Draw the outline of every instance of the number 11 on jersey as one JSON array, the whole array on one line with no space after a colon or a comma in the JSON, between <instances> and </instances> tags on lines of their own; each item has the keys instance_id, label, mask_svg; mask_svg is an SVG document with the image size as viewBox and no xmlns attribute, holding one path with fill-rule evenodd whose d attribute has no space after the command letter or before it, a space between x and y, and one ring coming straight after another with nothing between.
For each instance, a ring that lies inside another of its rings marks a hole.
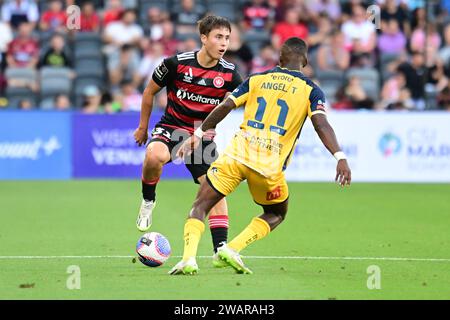
<instances>
[{"instance_id":1,"label":"number 11 on jersey","mask_svg":"<svg viewBox=\"0 0 450 320\"><path fill-rule=\"evenodd\" d=\"M280 107L280 111L277 122L277 125L270 125L270 131L275 132L281 135L285 135L286 131L283 127L284 127L288 112L289 108L285 100L279 98L276 105ZM258 106L257 111L255 116L255 120L248 120L247 125L254 128L259 129L264 129L265 125L262 121L266 110L267 104L266 100L262 97L258 97L257 100Z\"/></svg>"}]
</instances>

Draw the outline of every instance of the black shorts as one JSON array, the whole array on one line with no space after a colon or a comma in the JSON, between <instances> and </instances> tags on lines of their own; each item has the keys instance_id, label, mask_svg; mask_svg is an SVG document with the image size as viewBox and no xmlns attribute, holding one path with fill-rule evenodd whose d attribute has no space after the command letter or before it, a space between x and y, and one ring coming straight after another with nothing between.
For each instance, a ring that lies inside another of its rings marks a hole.
<instances>
[{"instance_id":1,"label":"black shorts","mask_svg":"<svg viewBox=\"0 0 450 320\"><path fill-rule=\"evenodd\" d=\"M195 183L199 184L198 178L206 174L212 162L214 162L218 156L215 141L202 139L202 144L187 157L184 160L185 166L190 172ZM186 139L190 137L190 134L184 130L166 126L158 123L155 126L151 134L151 138L149 144L155 141L163 142L168 148L171 155L171 159L169 162L176 159L176 154L179 148Z\"/></svg>"}]
</instances>

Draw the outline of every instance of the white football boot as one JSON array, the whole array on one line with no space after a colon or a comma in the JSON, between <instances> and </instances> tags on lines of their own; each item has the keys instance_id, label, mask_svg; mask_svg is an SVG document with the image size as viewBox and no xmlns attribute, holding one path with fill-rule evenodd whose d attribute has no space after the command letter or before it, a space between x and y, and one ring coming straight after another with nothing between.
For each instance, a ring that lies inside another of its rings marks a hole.
<instances>
[{"instance_id":1,"label":"white football boot","mask_svg":"<svg viewBox=\"0 0 450 320\"><path fill-rule=\"evenodd\" d=\"M236 272L242 274L251 274L253 273L250 269L246 267L241 258L238 252L235 251L227 246L227 244L224 244L217 249L217 250L219 258L235 269Z\"/></svg>"},{"instance_id":2,"label":"white football boot","mask_svg":"<svg viewBox=\"0 0 450 320\"><path fill-rule=\"evenodd\" d=\"M151 227L152 223L152 212L154 208L156 205L156 201L150 201L142 200L142 201L138 217L136 223L137 229L142 232L146 231Z\"/></svg>"},{"instance_id":3,"label":"white football boot","mask_svg":"<svg viewBox=\"0 0 450 320\"><path fill-rule=\"evenodd\" d=\"M215 253L212 257L212 263L215 268L222 268L227 267L230 265L224 261L219 257L218 253Z\"/></svg>"},{"instance_id":4,"label":"white football boot","mask_svg":"<svg viewBox=\"0 0 450 320\"><path fill-rule=\"evenodd\" d=\"M192 257L186 261L182 260L175 265L168 273L171 275L181 275L179 274L188 275L193 275L197 273L199 269L195 259L196 258Z\"/></svg>"}]
</instances>

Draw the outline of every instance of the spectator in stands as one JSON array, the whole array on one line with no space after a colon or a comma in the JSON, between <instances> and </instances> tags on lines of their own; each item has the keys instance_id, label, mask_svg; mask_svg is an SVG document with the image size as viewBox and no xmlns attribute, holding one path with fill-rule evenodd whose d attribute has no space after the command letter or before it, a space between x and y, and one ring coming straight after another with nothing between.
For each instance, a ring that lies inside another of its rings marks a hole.
<instances>
[{"instance_id":1,"label":"spectator in stands","mask_svg":"<svg viewBox=\"0 0 450 320\"><path fill-rule=\"evenodd\" d=\"M345 37L345 44L347 49L356 53L361 54L372 54L376 46L376 41L375 26L370 22L366 18L366 11L361 5L357 5L353 7L353 13L351 19L343 24L341 29Z\"/></svg>"},{"instance_id":2,"label":"spectator in stands","mask_svg":"<svg viewBox=\"0 0 450 320\"><path fill-rule=\"evenodd\" d=\"M83 2L81 9L80 24L80 31L83 32L99 32L100 28L100 20L95 10L95 7L92 1L85 1L87 2Z\"/></svg>"},{"instance_id":3,"label":"spectator in stands","mask_svg":"<svg viewBox=\"0 0 450 320\"><path fill-rule=\"evenodd\" d=\"M142 27L136 24L136 15L135 11L131 9L123 10L120 21L112 22L105 28L103 37L105 41L108 45L106 49L107 53L110 54L115 51L119 51L120 48L124 45L128 45L137 47L143 35Z\"/></svg>"},{"instance_id":4,"label":"spectator in stands","mask_svg":"<svg viewBox=\"0 0 450 320\"><path fill-rule=\"evenodd\" d=\"M440 49L441 42L441 38L439 34L436 30L436 26L434 23L430 22L427 27L426 35L425 32L425 27L417 27L413 32L410 41L410 45L411 51L423 52L426 47L430 47L436 50Z\"/></svg>"},{"instance_id":5,"label":"spectator in stands","mask_svg":"<svg viewBox=\"0 0 450 320\"><path fill-rule=\"evenodd\" d=\"M236 24L232 24L231 29L229 45L224 57L227 61L236 65L237 69L243 78L247 77L250 71L253 58L253 54L249 46L242 41L241 36L241 32Z\"/></svg>"},{"instance_id":6,"label":"spectator in stands","mask_svg":"<svg viewBox=\"0 0 450 320\"><path fill-rule=\"evenodd\" d=\"M121 107L120 102L116 101L113 97L111 93L109 91L105 91L101 94L100 105L99 109L103 112L110 114L119 112Z\"/></svg>"},{"instance_id":7,"label":"spectator in stands","mask_svg":"<svg viewBox=\"0 0 450 320\"><path fill-rule=\"evenodd\" d=\"M36 25L39 19L39 13L38 8L35 2L31 0L5 0L2 9L2 21L8 22L15 29L19 27L22 22L26 22L30 23L33 30Z\"/></svg>"},{"instance_id":8,"label":"spectator in stands","mask_svg":"<svg viewBox=\"0 0 450 320\"><path fill-rule=\"evenodd\" d=\"M252 62L252 65L251 74L262 72L266 71L276 66L278 62L278 54L271 44L267 43L268 44L263 45L259 51L259 55L254 58Z\"/></svg>"},{"instance_id":9,"label":"spectator in stands","mask_svg":"<svg viewBox=\"0 0 450 320\"><path fill-rule=\"evenodd\" d=\"M139 57L137 53L130 44L124 44L118 52L113 52L110 56L108 60L108 70L110 83L112 87L111 89L113 92L118 89L119 84L124 81L133 81L134 77L138 70L139 64Z\"/></svg>"},{"instance_id":10,"label":"spectator in stands","mask_svg":"<svg viewBox=\"0 0 450 320\"><path fill-rule=\"evenodd\" d=\"M196 51L200 49L200 45L198 40L198 37L187 37L183 42L179 44L178 49L179 47L179 52L183 52Z\"/></svg>"},{"instance_id":11,"label":"spectator in stands","mask_svg":"<svg viewBox=\"0 0 450 320\"><path fill-rule=\"evenodd\" d=\"M414 103L412 99L411 98L411 92L406 88L402 88L400 91L399 100L389 104L386 108L386 110L410 110L414 108Z\"/></svg>"},{"instance_id":12,"label":"spectator in stands","mask_svg":"<svg viewBox=\"0 0 450 320\"><path fill-rule=\"evenodd\" d=\"M43 31L53 31L64 32L66 29L66 23L67 17L66 13L63 9L63 6L61 0L51 0L49 3L49 8L42 14L40 24L40 29Z\"/></svg>"},{"instance_id":13,"label":"spectator in stands","mask_svg":"<svg viewBox=\"0 0 450 320\"><path fill-rule=\"evenodd\" d=\"M401 54L406 50L406 46L407 40L405 36L399 28L398 21L394 19L391 19L382 24L382 32L378 38L378 47L380 54Z\"/></svg>"},{"instance_id":14,"label":"spectator in stands","mask_svg":"<svg viewBox=\"0 0 450 320\"><path fill-rule=\"evenodd\" d=\"M426 67L427 76L426 77L426 88L427 92L440 92L446 87L448 83L448 79L445 75L444 68L444 62L440 60L439 56L436 50L432 47L427 47L425 67Z\"/></svg>"},{"instance_id":15,"label":"spectator in stands","mask_svg":"<svg viewBox=\"0 0 450 320\"><path fill-rule=\"evenodd\" d=\"M121 111L140 111L141 105L142 96L136 88L131 81L124 81L121 85L121 92L117 100L120 101Z\"/></svg>"},{"instance_id":16,"label":"spectator in stands","mask_svg":"<svg viewBox=\"0 0 450 320\"><path fill-rule=\"evenodd\" d=\"M54 34L51 39L50 46L41 58L39 63L39 67L47 66L56 67L63 67L72 68L73 66L71 58L65 49L66 47L65 39L62 35L58 34Z\"/></svg>"},{"instance_id":17,"label":"spectator in stands","mask_svg":"<svg viewBox=\"0 0 450 320\"><path fill-rule=\"evenodd\" d=\"M322 15L327 15L331 20L336 21L340 18L341 14L341 9L340 4L338 0L306 0L306 5L308 9L311 19L315 21L319 20Z\"/></svg>"},{"instance_id":18,"label":"spectator in stands","mask_svg":"<svg viewBox=\"0 0 450 320\"><path fill-rule=\"evenodd\" d=\"M11 28L9 24L2 21L0 21L0 73L4 73L3 72L6 66L6 54L8 47L10 43L13 39L13 34Z\"/></svg>"},{"instance_id":19,"label":"spectator in stands","mask_svg":"<svg viewBox=\"0 0 450 320\"><path fill-rule=\"evenodd\" d=\"M153 42L148 45L143 57L142 58L136 71L134 78L136 80L134 83L138 87L142 85L146 86L150 80L154 71L159 64L167 57L164 53L164 48L162 44L158 42Z\"/></svg>"},{"instance_id":20,"label":"spectator in stands","mask_svg":"<svg viewBox=\"0 0 450 320\"><path fill-rule=\"evenodd\" d=\"M309 34L307 41L310 51L317 49L318 46L326 41L326 40L330 35L333 29L333 23L331 19L325 14L321 14L315 21L317 22L317 30Z\"/></svg>"},{"instance_id":21,"label":"spectator in stands","mask_svg":"<svg viewBox=\"0 0 450 320\"><path fill-rule=\"evenodd\" d=\"M269 30L273 27L274 23L275 16L275 12L273 8L269 6L268 1L262 0L252 0L252 1L245 3L242 9L244 19L243 20L242 26L244 30L252 30L256 31Z\"/></svg>"},{"instance_id":22,"label":"spectator in stands","mask_svg":"<svg viewBox=\"0 0 450 320\"><path fill-rule=\"evenodd\" d=\"M411 30L415 30L417 28L425 28L426 24L426 12L424 8L417 8L412 11L411 28Z\"/></svg>"},{"instance_id":23,"label":"spectator in stands","mask_svg":"<svg viewBox=\"0 0 450 320\"><path fill-rule=\"evenodd\" d=\"M450 69L450 23L446 25L443 34L444 32L444 42L445 40L443 47L440 49L439 54L440 59L444 62L444 66L447 70ZM449 76L448 74L447 72L447 76Z\"/></svg>"},{"instance_id":24,"label":"spectator in stands","mask_svg":"<svg viewBox=\"0 0 450 320\"><path fill-rule=\"evenodd\" d=\"M381 98L380 102L377 106L377 109L400 109L400 105L403 108L411 108L415 105L411 98L411 95L408 88L406 86L406 81L404 73L397 72L389 79L384 83L381 93Z\"/></svg>"},{"instance_id":25,"label":"spectator in stands","mask_svg":"<svg viewBox=\"0 0 450 320\"><path fill-rule=\"evenodd\" d=\"M152 7L148 9L147 17L147 21L150 26L149 32L148 34L150 37L152 41L160 41L163 35L163 26L162 26L165 21L169 20L169 16L167 12L165 12L161 11L158 7Z\"/></svg>"},{"instance_id":26,"label":"spectator in stands","mask_svg":"<svg viewBox=\"0 0 450 320\"><path fill-rule=\"evenodd\" d=\"M318 68L321 70L335 70L344 71L349 67L350 63L350 56L349 52L345 48L344 34L338 29L334 29L332 33L323 43L318 50L317 58Z\"/></svg>"},{"instance_id":27,"label":"spectator in stands","mask_svg":"<svg viewBox=\"0 0 450 320\"><path fill-rule=\"evenodd\" d=\"M176 24L177 34L191 34L197 32L197 21L199 21L206 11L204 7L200 5L196 5L195 0L181 0L181 7L179 11L173 12L171 16L171 20Z\"/></svg>"},{"instance_id":28,"label":"spectator in stands","mask_svg":"<svg viewBox=\"0 0 450 320\"><path fill-rule=\"evenodd\" d=\"M373 108L374 104L373 100L367 96L367 94L361 84L360 78L356 76L352 76L347 82L344 86L339 89L336 94L336 102L333 106L334 109L369 109Z\"/></svg>"},{"instance_id":29,"label":"spectator in stands","mask_svg":"<svg viewBox=\"0 0 450 320\"><path fill-rule=\"evenodd\" d=\"M122 5L122 1L120 0L109 0L108 5L106 9L103 14L103 26L106 27L109 23L114 22L120 20L120 17L124 9Z\"/></svg>"},{"instance_id":30,"label":"spectator in stands","mask_svg":"<svg viewBox=\"0 0 450 320\"><path fill-rule=\"evenodd\" d=\"M400 2L400 5L397 0L386 0L381 5L381 27L383 30L386 26L383 25L390 23L391 19L397 21L397 25L402 33L408 37L411 33L411 28L408 15L407 8L404 2Z\"/></svg>"},{"instance_id":31,"label":"spectator in stands","mask_svg":"<svg viewBox=\"0 0 450 320\"><path fill-rule=\"evenodd\" d=\"M33 103L28 99L21 99L19 102L18 108L21 110L29 110L33 109Z\"/></svg>"},{"instance_id":32,"label":"spectator in stands","mask_svg":"<svg viewBox=\"0 0 450 320\"><path fill-rule=\"evenodd\" d=\"M441 92L440 93L437 98L438 106L439 108L443 110L450 111L450 82L445 89Z\"/></svg>"},{"instance_id":33,"label":"spectator in stands","mask_svg":"<svg viewBox=\"0 0 450 320\"><path fill-rule=\"evenodd\" d=\"M68 96L64 94L59 94L54 97L54 107L56 110L63 111L69 110L71 108L71 104L70 100Z\"/></svg>"},{"instance_id":34,"label":"spectator in stands","mask_svg":"<svg viewBox=\"0 0 450 320\"><path fill-rule=\"evenodd\" d=\"M167 20L162 23L162 37L157 41L159 42L163 45L164 49L164 54L167 56L171 56L177 53L179 50L178 51L179 42L174 36L175 31L174 28L174 24L169 20Z\"/></svg>"},{"instance_id":35,"label":"spectator in stands","mask_svg":"<svg viewBox=\"0 0 450 320\"><path fill-rule=\"evenodd\" d=\"M302 39L306 40L308 36L308 29L305 23L300 22L300 13L296 8L291 8L286 11L285 17L285 21L277 23L274 28L272 36L272 45L278 50L280 49L282 44L290 37L298 37Z\"/></svg>"},{"instance_id":36,"label":"spectator in stands","mask_svg":"<svg viewBox=\"0 0 450 320\"><path fill-rule=\"evenodd\" d=\"M411 62L405 62L400 64L397 68L398 72L403 73L406 80L406 86L411 93L414 104L416 109L422 110L425 108L424 93L424 82L423 77L425 73L425 63L423 55L419 52L413 52L411 59Z\"/></svg>"},{"instance_id":37,"label":"spectator in stands","mask_svg":"<svg viewBox=\"0 0 450 320\"><path fill-rule=\"evenodd\" d=\"M84 89L83 93L83 97L82 112L90 114L99 113L102 111L100 107L101 97L101 93L99 89L95 86L88 86Z\"/></svg>"},{"instance_id":38,"label":"spectator in stands","mask_svg":"<svg viewBox=\"0 0 450 320\"><path fill-rule=\"evenodd\" d=\"M39 46L37 41L31 36L33 28L33 24L22 22L19 27L17 37L9 45L7 55L7 61L8 67L17 67L36 68L37 64L39 60Z\"/></svg>"}]
</instances>

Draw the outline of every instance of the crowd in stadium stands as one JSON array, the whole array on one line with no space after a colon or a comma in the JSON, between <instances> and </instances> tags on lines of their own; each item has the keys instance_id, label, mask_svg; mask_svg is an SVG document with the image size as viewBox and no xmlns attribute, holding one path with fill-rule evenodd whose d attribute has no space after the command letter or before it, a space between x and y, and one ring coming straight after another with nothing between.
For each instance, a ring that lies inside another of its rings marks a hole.
<instances>
[{"instance_id":1,"label":"crowd in stadium stands","mask_svg":"<svg viewBox=\"0 0 450 320\"><path fill-rule=\"evenodd\" d=\"M0 91L0 107L28 109L34 108L64 110L79 109L87 113L109 113L140 110L141 93L156 66L165 58L178 52L196 50L200 46L196 22L206 14L211 13L226 17L233 23L229 49L224 58L236 65L243 77L272 68L277 64L278 51L283 41L294 35L306 40L309 45L309 64L303 72L318 83L327 96L329 108L337 110L360 109L389 110L416 110L435 109L450 110L450 0L430 0L427 9L425 0L387 0L369 1L347 0L96 0L2 0L1 5L0 40L1 60ZM380 15L371 17L366 8L374 4L380 8ZM157 97L157 106L164 109L166 97L163 90Z\"/></svg>"}]
</instances>

